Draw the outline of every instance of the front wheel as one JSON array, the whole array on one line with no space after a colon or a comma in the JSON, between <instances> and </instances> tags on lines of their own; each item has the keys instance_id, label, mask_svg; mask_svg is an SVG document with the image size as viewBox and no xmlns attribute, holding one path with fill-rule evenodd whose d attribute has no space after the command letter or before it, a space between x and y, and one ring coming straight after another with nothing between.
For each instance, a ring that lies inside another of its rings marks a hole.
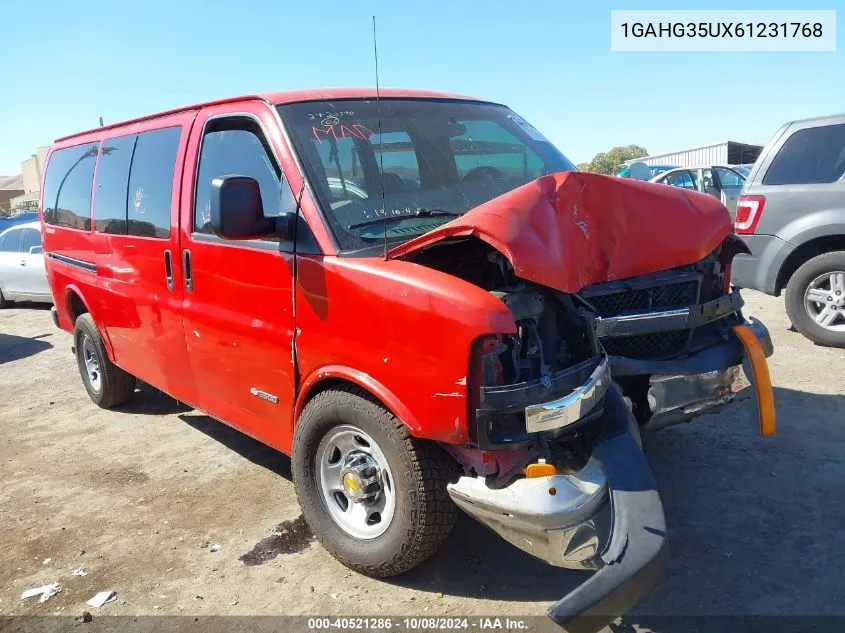
<instances>
[{"instance_id":1,"label":"front wheel","mask_svg":"<svg viewBox=\"0 0 845 633\"><path fill-rule=\"evenodd\" d=\"M411 569L435 553L453 527L457 511L445 489L450 477L456 471L455 462L436 444L411 437L400 421L362 389L350 387L323 391L308 403L297 425L294 437L292 467L296 492L305 519L325 549L346 566L360 573L375 577L393 576Z\"/></svg>"},{"instance_id":2,"label":"front wheel","mask_svg":"<svg viewBox=\"0 0 845 633\"><path fill-rule=\"evenodd\" d=\"M835 251L814 257L799 267L791 277L786 288L785 302L788 315L794 327L811 341L821 345L845 347L845 251Z\"/></svg>"}]
</instances>

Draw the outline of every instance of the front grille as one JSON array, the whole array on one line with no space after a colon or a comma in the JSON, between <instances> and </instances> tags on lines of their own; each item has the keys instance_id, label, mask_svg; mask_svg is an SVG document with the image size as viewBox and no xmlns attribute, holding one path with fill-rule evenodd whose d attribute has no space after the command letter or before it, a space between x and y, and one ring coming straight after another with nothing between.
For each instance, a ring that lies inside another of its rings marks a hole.
<instances>
[{"instance_id":1,"label":"front grille","mask_svg":"<svg viewBox=\"0 0 845 633\"><path fill-rule=\"evenodd\" d=\"M686 281L638 289L624 289L606 294L592 295L588 292L582 293L585 297L601 316L606 318L616 316L628 312L649 311L687 307L698 302L698 280L688 280Z\"/></svg>"},{"instance_id":2,"label":"front grille","mask_svg":"<svg viewBox=\"0 0 845 633\"><path fill-rule=\"evenodd\" d=\"M645 359L658 359L673 356L683 351L685 347L690 334L688 330L664 332L641 335L602 338L601 343L609 355Z\"/></svg>"}]
</instances>

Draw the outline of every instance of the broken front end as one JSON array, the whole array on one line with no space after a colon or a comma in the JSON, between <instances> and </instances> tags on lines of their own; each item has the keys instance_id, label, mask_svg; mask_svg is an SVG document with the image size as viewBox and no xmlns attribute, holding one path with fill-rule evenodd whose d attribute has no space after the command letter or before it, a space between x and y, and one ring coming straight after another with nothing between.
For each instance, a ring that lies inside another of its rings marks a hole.
<instances>
[{"instance_id":1,"label":"broken front end","mask_svg":"<svg viewBox=\"0 0 845 633\"><path fill-rule=\"evenodd\" d=\"M575 629L591 628L626 611L659 580L666 555L665 524L659 495L640 444L641 427L661 426L725 407L746 384L742 367L747 355L737 328L748 329L763 360L772 350L765 326L743 319L741 296L726 285L731 257L743 245L730 235L715 251L695 264L617 282L594 284L572 294L519 279L506 258L479 240L469 239L433 245L415 257L417 263L446 270L488 290L510 309L517 332L479 337L471 351L468 391L471 447L446 447L464 467L464 474L447 489L458 506L524 551L560 567L595 571L592 577L549 609L550 616L561 625Z\"/></svg>"},{"instance_id":2,"label":"broken front end","mask_svg":"<svg viewBox=\"0 0 845 633\"><path fill-rule=\"evenodd\" d=\"M730 262L746 246L732 234L726 209L710 196L688 194L674 188L573 172L545 177L505 194L424 235L393 250L392 254L455 276L487 290L509 308L516 331L479 337L471 348L467 389L470 446L445 445L463 467L465 473L447 489L458 506L518 547L554 565L596 572L548 610L551 618L571 631L598 628L627 610L659 580L666 555L665 523L660 498L640 444L640 428L664 426L727 406L745 385L744 374L754 381L762 432L774 432L774 414L766 358L772 352L768 332L760 322L744 320L740 293L729 288ZM676 231L678 217L685 217L688 231Z\"/></svg>"},{"instance_id":3,"label":"broken front end","mask_svg":"<svg viewBox=\"0 0 845 633\"><path fill-rule=\"evenodd\" d=\"M754 365L745 361L747 354L742 333L749 330L756 355L771 356L773 349L768 331L762 323L753 319L747 321L742 314L743 300L738 289L730 290L730 263L736 253L748 251L739 238L729 235L717 249L696 263L660 272L623 280L590 285L578 293L596 314L596 334L608 355L614 380L620 387L640 425L652 430L689 420L701 414L718 412L731 403L749 383L749 378L757 384ZM773 425L773 411L763 406L760 423L764 432Z\"/></svg>"},{"instance_id":4,"label":"broken front end","mask_svg":"<svg viewBox=\"0 0 845 633\"><path fill-rule=\"evenodd\" d=\"M661 576L666 552L665 525L660 498L641 448L637 423L618 388L612 381L610 360L595 334L596 315L583 298L513 279L509 283L490 291L511 309L517 329L515 334L483 336L473 345L468 382L472 448L447 447L464 467L466 473L448 487L449 494L459 507L516 546L554 565L596 572L587 581L550 608L549 615L565 627L593 626L622 613L643 596ZM499 263L505 277L513 271L493 253L489 258Z\"/></svg>"}]
</instances>

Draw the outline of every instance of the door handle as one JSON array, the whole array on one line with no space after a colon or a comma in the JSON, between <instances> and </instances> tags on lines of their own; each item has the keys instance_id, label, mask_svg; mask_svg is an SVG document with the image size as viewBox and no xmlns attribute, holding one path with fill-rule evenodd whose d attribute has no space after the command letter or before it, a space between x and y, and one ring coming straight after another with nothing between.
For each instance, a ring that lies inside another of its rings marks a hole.
<instances>
[{"instance_id":1,"label":"door handle","mask_svg":"<svg viewBox=\"0 0 845 633\"><path fill-rule=\"evenodd\" d=\"M183 270L185 289L189 292L193 291L191 252L187 248L183 252Z\"/></svg>"},{"instance_id":2,"label":"door handle","mask_svg":"<svg viewBox=\"0 0 845 633\"><path fill-rule=\"evenodd\" d=\"M174 287L172 259L171 251L169 249L164 251L164 256L165 272L167 287L169 291L173 291Z\"/></svg>"},{"instance_id":3,"label":"door handle","mask_svg":"<svg viewBox=\"0 0 845 633\"><path fill-rule=\"evenodd\" d=\"M20 262L21 267L22 266L26 266L27 264L28 263L24 260Z\"/></svg>"}]
</instances>

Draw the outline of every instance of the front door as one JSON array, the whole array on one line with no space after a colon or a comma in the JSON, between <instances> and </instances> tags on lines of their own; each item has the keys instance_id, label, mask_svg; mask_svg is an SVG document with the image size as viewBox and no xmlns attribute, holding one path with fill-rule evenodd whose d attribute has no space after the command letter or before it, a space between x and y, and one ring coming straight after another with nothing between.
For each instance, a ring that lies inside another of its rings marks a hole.
<instances>
[{"instance_id":1,"label":"front door","mask_svg":"<svg viewBox=\"0 0 845 633\"><path fill-rule=\"evenodd\" d=\"M38 296L49 296L51 291L48 284L41 241L41 232L35 228L23 228L20 247L21 256L20 258L23 271L23 292L29 295Z\"/></svg>"},{"instance_id":2,"label":"front door","mask_svg":"<svg viewBox=\"0 0 845 633\"><path fill-rule=\"evenodd\" d=\"M721 200L729 210L734 217L737 200L746 180L736 171L722 167L715 167L714 169L718 186L721 192Z\"/></svg>"},{"instance_id":3,"label":"front door","mask_svg":"<svg viewBox=\"0 0 845 633\"><path fill-rule=\"evenodd\" d=\"M294 255L292 244L271 240L226 241L212 233L208 220L213 178L229 175L249 176L259 182L265 215L271 216L295 209L293 195L283 173L268 130L278 129L272 112L261 103L239 103L235 114L223 106L203 111L196 123L188 149L189 163L185 169L186 191L193 191L193 199L184 198L180 252L185 276L183 311L184 334L197 391L198 406L208 413L277 448L289 450L294 389L293 341L295 325L292 300Z\"/></svg>"},{"instance_id":4,"label":"front door","mask_svg":"<svg viewBox=\"0 0 845 633\"><path fill-rule=\"evenodd\" d=\"M22 233L22 228L14 228L7 231L0 236L0 287L6 295L19 294L24 294L24 274L25 270L21 265L20 248Z\"/></svg>"}]
</instances>

